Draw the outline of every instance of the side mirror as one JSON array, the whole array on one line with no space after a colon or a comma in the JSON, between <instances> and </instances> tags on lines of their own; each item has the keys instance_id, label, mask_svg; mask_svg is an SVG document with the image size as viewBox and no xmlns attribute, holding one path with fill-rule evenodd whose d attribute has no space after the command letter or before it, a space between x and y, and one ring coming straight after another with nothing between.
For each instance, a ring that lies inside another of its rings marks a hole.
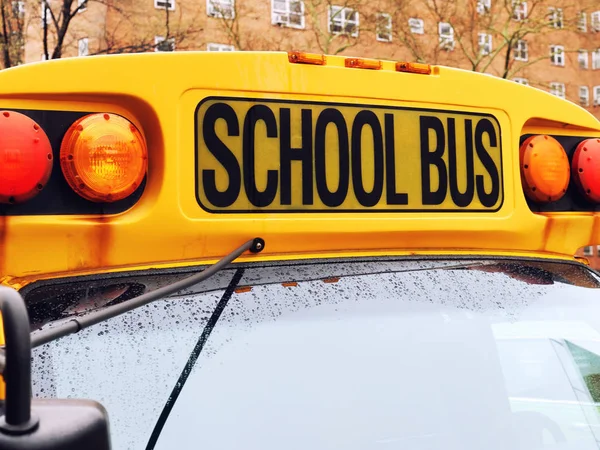
<instances>
[{"instance_id":1,"label":"side mirror","mask_svg":"<svg viewBox=\"0 0 600 450\"><path fill-rule=\"evenodd\" d=\"M0 304L5 342L5 367L3 375L6 386L6 397L4 401L0 400L0 450L82 450L111 450L107 412L99 403L90 400L58 399L31 399L31 345L29 321L25 303L21 296L13 289L0 287Z\"/></svg>"}]
</instances>

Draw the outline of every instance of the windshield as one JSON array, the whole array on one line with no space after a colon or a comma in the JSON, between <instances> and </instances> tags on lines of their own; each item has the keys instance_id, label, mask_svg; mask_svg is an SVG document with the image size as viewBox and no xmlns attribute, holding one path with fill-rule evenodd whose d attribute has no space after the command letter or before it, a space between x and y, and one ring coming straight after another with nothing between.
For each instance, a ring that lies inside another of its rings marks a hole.
<instances>
[{"instance_id":1,"label":"windshield","mask_svg":"<svg viewBox=\"0 0 600 450\"><path fill-rule=\"evenodd\" d=\"M99 401L108 409L114 449L119 449L375 449L579 449L600 449L600 296L598 278L582 265L529 261L487 260L410 261L382 259L367 261L306 261L228 269L193 290L193 294L164 299L34 350L34 396L91 398Z\"/></svg>"}]
</instances>

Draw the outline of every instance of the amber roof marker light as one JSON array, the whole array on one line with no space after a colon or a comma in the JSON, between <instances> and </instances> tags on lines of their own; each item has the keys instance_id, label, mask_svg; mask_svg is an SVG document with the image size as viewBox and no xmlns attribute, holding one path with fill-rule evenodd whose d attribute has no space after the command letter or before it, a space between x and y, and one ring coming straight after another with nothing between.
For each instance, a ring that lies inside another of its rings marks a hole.
<instances>
[{"instance_id":1,"label":"amber roof marker light","mask_svg":"<svg viewBox=\"0 0 600 450\"><path fill-rule=\"evenodd\" d=\"M375 70L382 70L382 62L378 60L373 59L359 58L346 58L344 62L345 62L345 67L350 68L355 68Z\"/></svg>"},{"instance_id":2,"label":"amber roof marker light","mask_svg":"<svg viewBox=\"0 0 600 450\"><path fill-rule=\"evenodd\" d=\"M567 154L561 144L551 136L545 135L536 135L526 139L520 146L520 166L523 189L528 198L537 203L545 203L559 200L565 195L570 179L570 166Z\"/></svg>"},{"instance_id":3,"label":"amber roof marker light","mask_svg":"<svg viewBox=\"0 0 600 450\"><path fill-rule=\"evenodd\" d=\"M121 116L110 113L98 113L87 115L79 119L69 127L62 141L60 152L60 162L63 173L70 187L82 197L95 202L114 202L128 197L140 186L146 174L148 161L147 148L143 136L133 123Z\"/></svg>"},{"instance_id":4,"label":"amber roof marker light","mask_svg":"<svg viewBox=\"0 0 600 450\"><path fill-rule=\"evenodd\" d=\"M432 68L429 64L410 62L396 62L395 67L396 71L408 73L422 74L427 75L432 75Z\"/></svg>"},{"instance_id":5,"label":"amber roof marker light","mask_svg":"<svg viewBox=\"0 0 600 450\"><path fill-rule=\"evenodd\" d=\"M288 61L291 63L303 64L324 65L326 64L326 59L325 55L321 54L309 53L297 51L289 51L288 54Z\"/></svg>"}]
</instances>

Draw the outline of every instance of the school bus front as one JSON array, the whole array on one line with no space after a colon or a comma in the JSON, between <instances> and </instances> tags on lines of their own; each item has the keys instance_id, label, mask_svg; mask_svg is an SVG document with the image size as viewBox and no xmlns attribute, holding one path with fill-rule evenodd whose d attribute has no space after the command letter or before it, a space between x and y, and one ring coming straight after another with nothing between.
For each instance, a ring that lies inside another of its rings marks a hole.
<instances>
[{"instance_id":1,"label":"school bus front","mask_svg":"<svg viewBox=\"0 0 600 450\"><path fill-rule=\"evenodd\" d=\"M573 256L577 249L598 239L600 123L583 109L549 94L505 80L450 68L297 53L190 53L129 55L46 62L0 72L0 282L19 291L27 306L34 345L33 396L99 399L108 411L114 448L354 448L469 449L598 448L600 355L596 273ZM92 323L85 318L124 306L120 313ZM180 286L196 273L211 268L210 276ZM75 320L74 330L46 338ZM135 302L155 292L165 292L141 305ZM233 252L232 264L212 266ZM251 251L233 251L252 240Z\"/></svg>"}]
</instances>

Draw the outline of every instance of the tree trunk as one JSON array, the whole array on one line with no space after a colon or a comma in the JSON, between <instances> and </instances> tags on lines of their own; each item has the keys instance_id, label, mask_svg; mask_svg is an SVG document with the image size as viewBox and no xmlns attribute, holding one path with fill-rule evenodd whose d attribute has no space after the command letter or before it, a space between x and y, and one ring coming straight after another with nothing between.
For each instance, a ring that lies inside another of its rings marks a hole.
<instances>
[{"instance_id":1,"label":"tree trunk","mask_svg":"<svg viewBox=\"0 0 600 450\"><path fill-rule=\"evenodd\" d=\"M2 25L2 33L3 55L3 59L4 67L8 68L12 66L10 51L11 37L8 31L7 22L8 18L6 16L5 4L5 0L0 0L0 10Z\"/></svg>"}]
</instances>

